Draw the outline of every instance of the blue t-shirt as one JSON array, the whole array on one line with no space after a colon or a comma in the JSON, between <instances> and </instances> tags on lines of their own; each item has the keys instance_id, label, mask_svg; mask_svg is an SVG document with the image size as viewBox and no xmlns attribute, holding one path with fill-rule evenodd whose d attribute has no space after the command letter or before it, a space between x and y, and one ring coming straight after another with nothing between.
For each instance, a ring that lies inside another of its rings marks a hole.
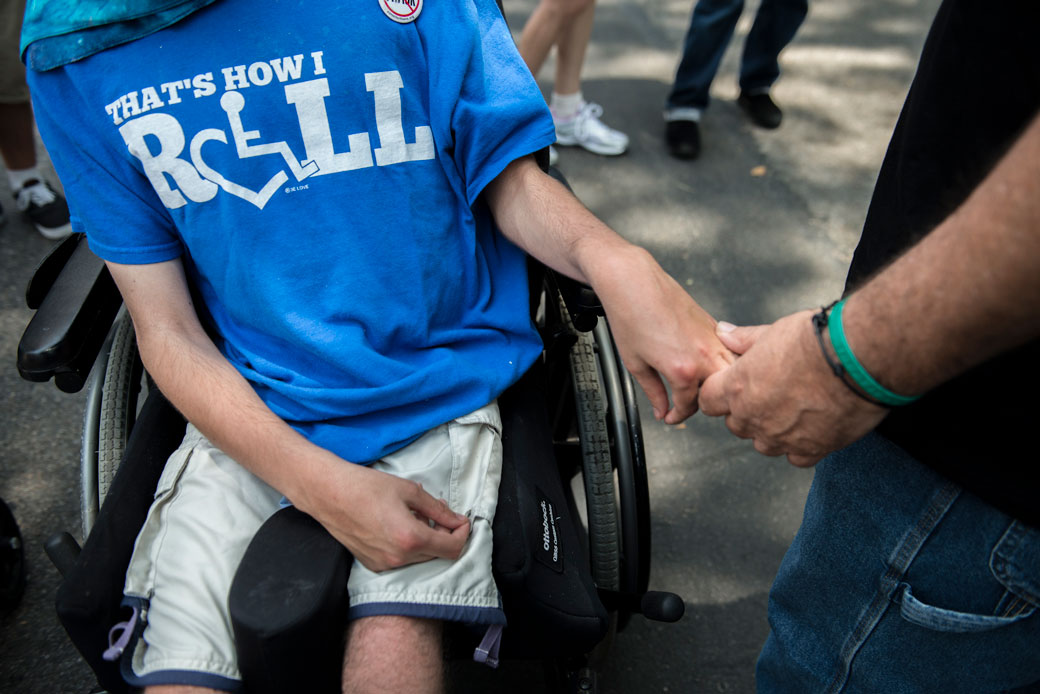
<instances>
[{"instance_id":1,"label":"blue t-shirt","mask_svg":"<svg viewBox=\"0 0 1040 694\"><path fill-rule=\"evenodd\" d=\"M494 0L428 0L413 23L393 22L375 0L341 0L316 3L221 0L169 28L57 69L30 75L38 122L72 207L74 228L86 232L94 253L112 262L143 265L183 257L224 353L272 410L315 443L357 463L371 461L406 444L440 423L481 407L516 380L537 357L542 346L529 316L525 255L498 233L480 192L512 161L554 141L553 125L537 86L519 56Z\"/></svg>"}]
</instances>

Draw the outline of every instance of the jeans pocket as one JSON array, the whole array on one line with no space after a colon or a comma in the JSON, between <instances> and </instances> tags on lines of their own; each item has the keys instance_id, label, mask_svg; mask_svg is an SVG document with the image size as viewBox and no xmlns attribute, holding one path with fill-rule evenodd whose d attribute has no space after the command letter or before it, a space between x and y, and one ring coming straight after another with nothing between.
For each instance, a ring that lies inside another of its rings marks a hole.
<instances>
[{"instance_id":1,"label":"jeans pocket","mask_svg":"<svg viewBox=\"0 0 1040 694\"><path fill-rule=\"evenodd\" d=\"M1040 532L1014 520L995 545L989 557L989 575L1004 589L1004 596L991 614L958 611L928 604L914 597L910 583L902 582L896 592L902 617L911 623L935 631L954 633L982 632L1002 628L1031 617L1040 605Z\"/></svg>"},{"instance_id":2,"label":"jeans pocket","mask_svg":"<svg viewBox=\"0 0 1040 694\"><path fill-rule=\"evenodd\" d=\"M1031 604L1012 616L999 616L968 613L938 607L924 603L913 596L911 586L902 582L899 589L898 598L901 616L908 621L926 629L952 633L967 633L987 631L1008 626L1031 616L1037 607Z\"/></svg>"}]
</instances>

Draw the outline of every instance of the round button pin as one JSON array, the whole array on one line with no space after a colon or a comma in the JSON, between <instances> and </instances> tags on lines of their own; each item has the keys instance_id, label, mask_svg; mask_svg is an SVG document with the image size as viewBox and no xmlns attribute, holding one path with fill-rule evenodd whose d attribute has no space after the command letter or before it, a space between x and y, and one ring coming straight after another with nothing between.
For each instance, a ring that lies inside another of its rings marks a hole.
<instances>
[{"instance_id":1,"label":"round button pin","mask_svg":"<svg viewBox=\"0 0 1040 694\"><path fill-rule=\"evenodd\" d=\"M385 15L394 21L402 24L413 22L419 15L422 9L423 0L379 0L380 7Z\"/></svg>"}]
</instances>

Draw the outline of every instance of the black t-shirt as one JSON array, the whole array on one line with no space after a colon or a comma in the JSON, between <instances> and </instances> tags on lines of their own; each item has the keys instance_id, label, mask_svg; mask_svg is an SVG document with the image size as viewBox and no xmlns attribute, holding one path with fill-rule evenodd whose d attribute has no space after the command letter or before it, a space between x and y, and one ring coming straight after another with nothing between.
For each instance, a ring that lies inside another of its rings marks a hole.
<instances>
[{"instance_id":1,"label":"black t-shirt","mask_svg":"<svg viewBox=\"0 0 1040 694\"><path fill-rule=\"evenodd\" d=\"M970 194L1012 144L1040 109L1040 48L1037 43L1040 3L1035 0L948 0L941 6L923 51L922 58L881 169L861 239L850 269L847 288L853 289L944 220ZM1040 428L1040 339L996 358L937 388L912 405L892 411L878 430L912 455L1004 511L1031 525L1040 526L1040 484L1035 482L1040 456L1035 429Z\"/></svg>"}]
</instances>

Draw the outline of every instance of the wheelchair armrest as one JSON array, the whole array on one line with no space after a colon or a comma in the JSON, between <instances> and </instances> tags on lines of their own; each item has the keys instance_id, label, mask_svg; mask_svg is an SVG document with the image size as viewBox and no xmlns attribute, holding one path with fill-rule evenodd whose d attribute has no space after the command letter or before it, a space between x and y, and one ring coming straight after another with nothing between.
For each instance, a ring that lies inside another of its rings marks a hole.
<instances>
[{"instance_id":1,"label":"wheelchair armrest","mask_svg":"<svg viewBox=\"0 0 1040 694\"><path fill-rule=\"evenodd\" d=\"M28 381L42 382L53 378L58 388L66 392L78 392L83 386L121 303L121 297L103 262L89 250L84 236L77 235L61 245L41 263L29 285L26 302L37 311L27 326L19 343L17 362L20 375Z\"/></svg>"}]
</instances>

